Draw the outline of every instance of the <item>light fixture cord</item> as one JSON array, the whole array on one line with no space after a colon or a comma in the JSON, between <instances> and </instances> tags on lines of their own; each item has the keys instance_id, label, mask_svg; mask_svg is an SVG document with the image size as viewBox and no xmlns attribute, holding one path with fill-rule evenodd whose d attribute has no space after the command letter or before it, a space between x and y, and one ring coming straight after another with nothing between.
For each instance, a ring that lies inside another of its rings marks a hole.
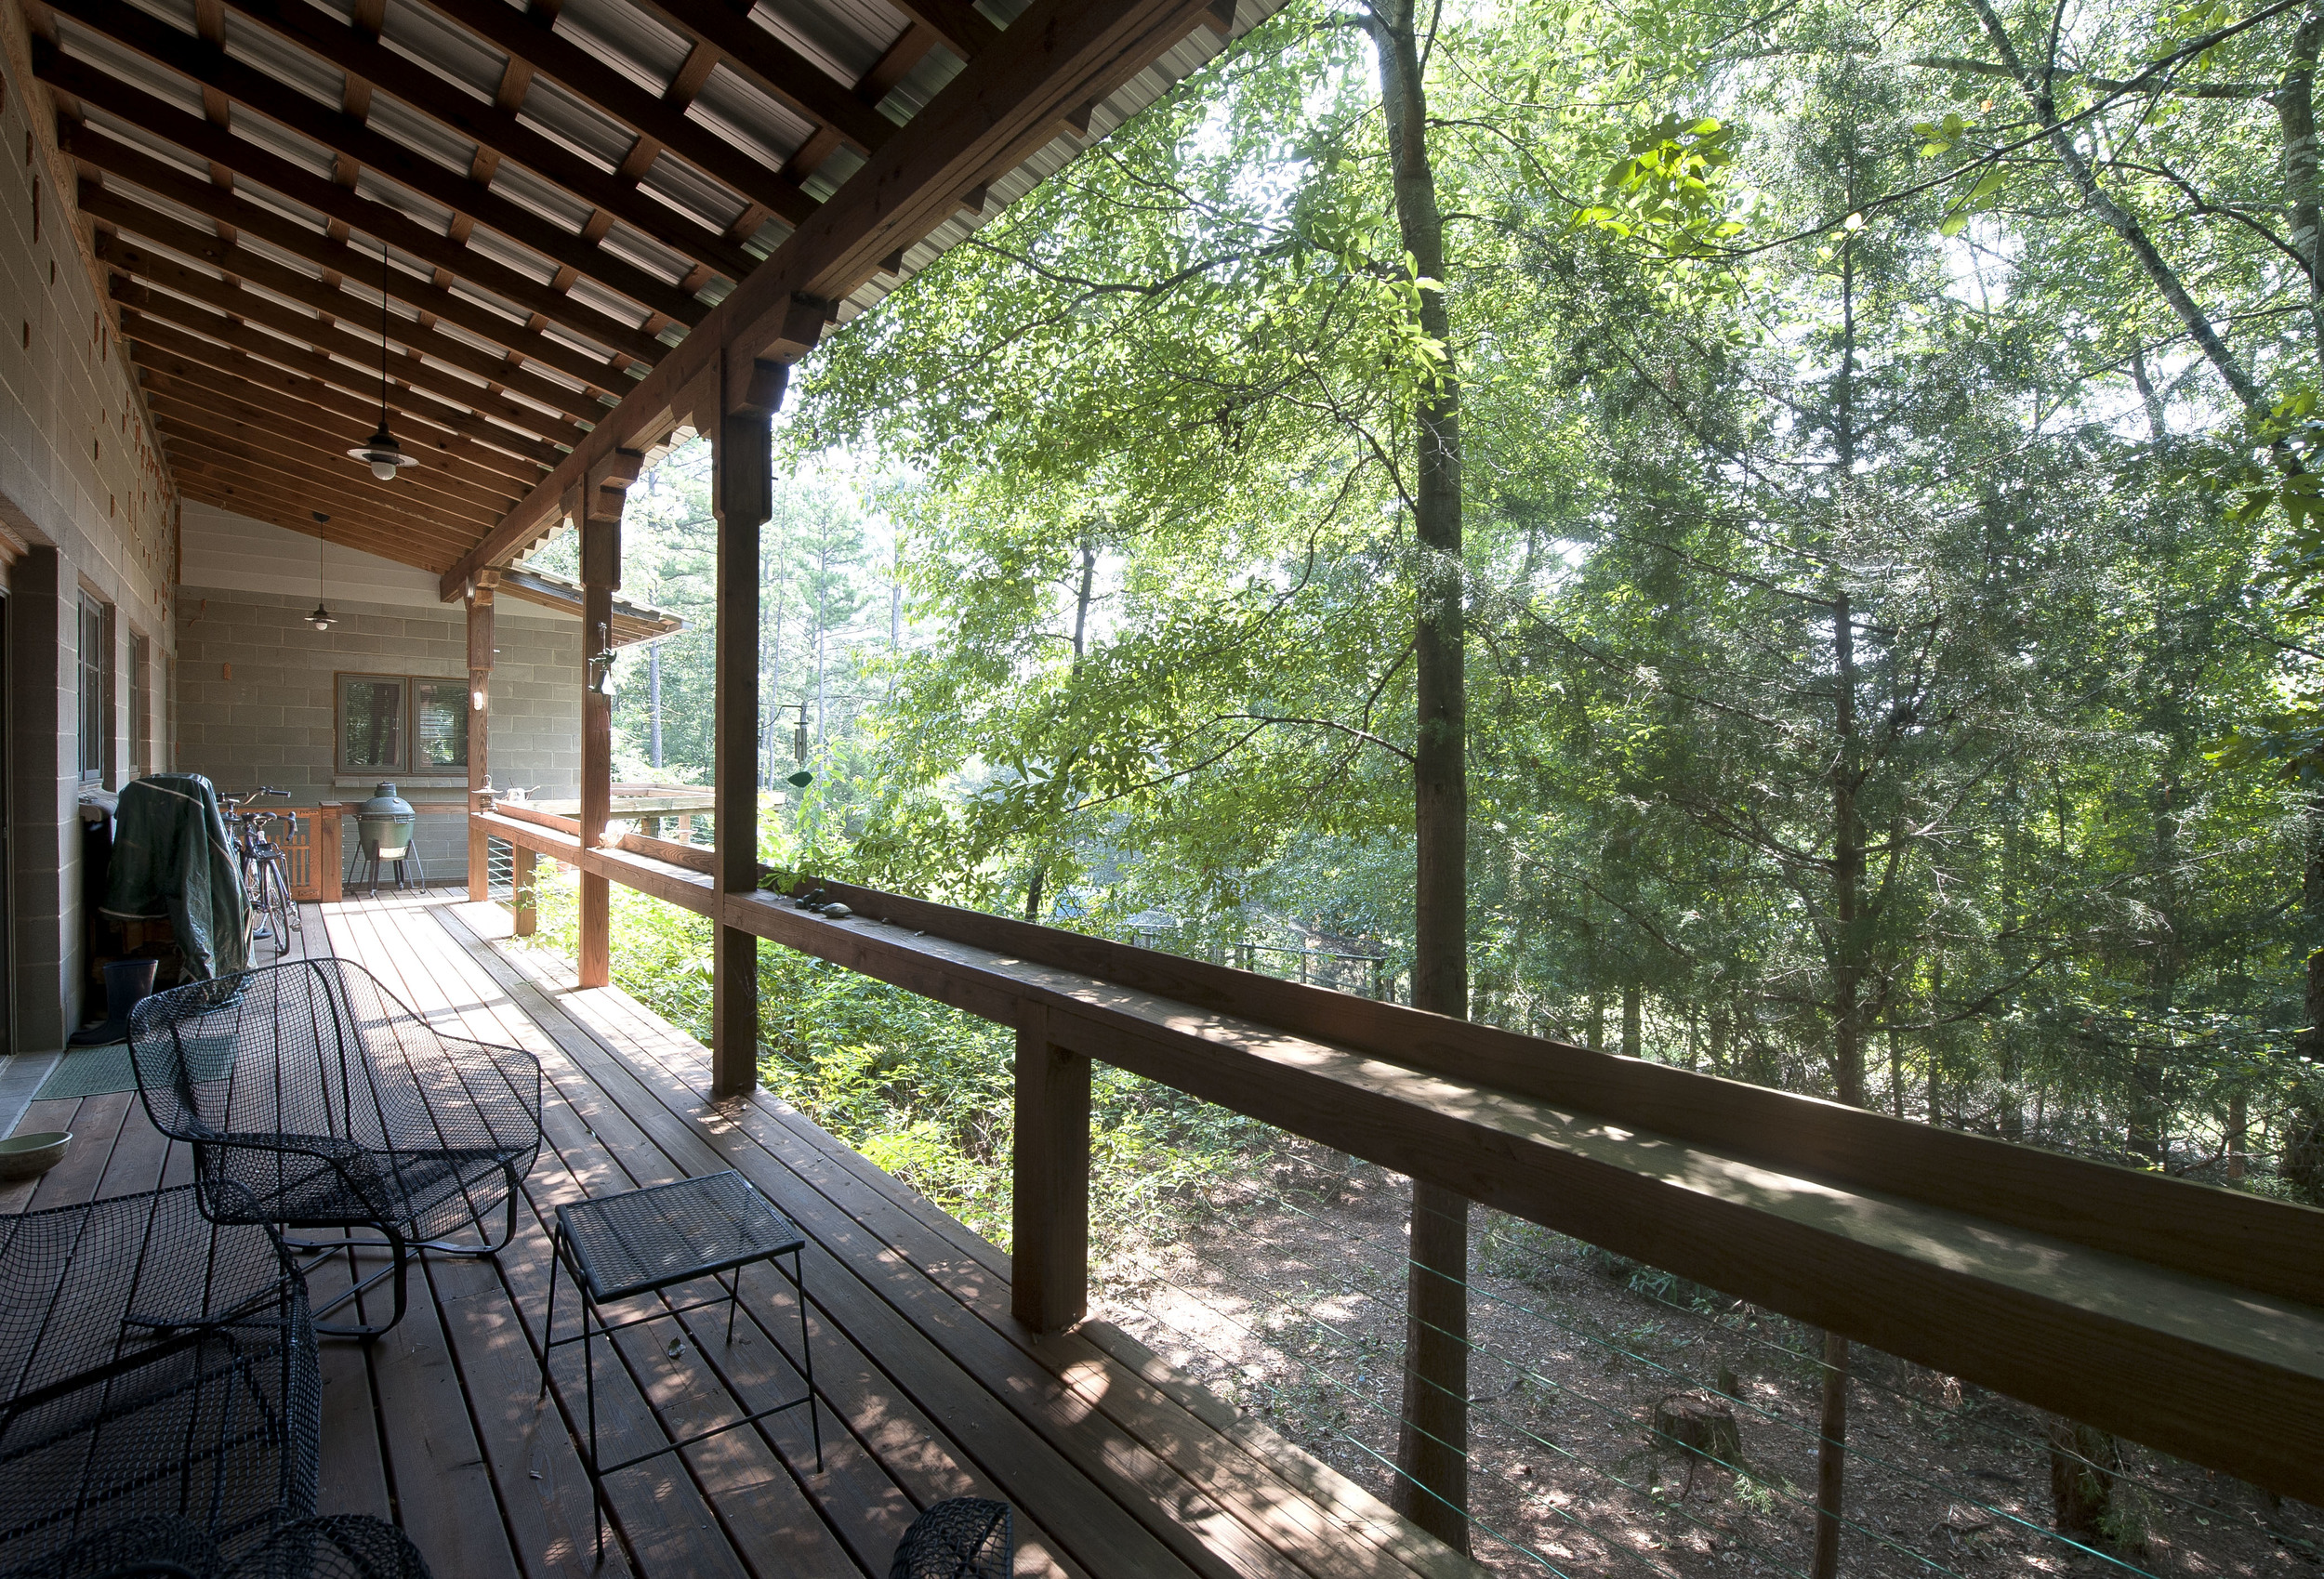
<instances>
[{"instance_id":1,"label":"light fixture cord","mask_svg":"<svg viewBox=\"0 0 2324 1579\"><path fill-rule=\"evenodd\" d=\"M380 383L381 426L383 432L387 428L388 344L388 288L389 257L388 243L382 237L381 367Z\"/></svg>"}]
</instances>

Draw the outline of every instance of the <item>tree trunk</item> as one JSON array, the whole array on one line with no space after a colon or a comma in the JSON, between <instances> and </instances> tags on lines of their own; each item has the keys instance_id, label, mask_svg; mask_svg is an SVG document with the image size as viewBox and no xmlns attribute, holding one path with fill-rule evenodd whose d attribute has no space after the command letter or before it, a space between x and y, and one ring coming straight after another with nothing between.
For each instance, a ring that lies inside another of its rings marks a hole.
<instances>
[{"instance_id":1,"label":"tree trunk","mask_svg":"<svg viewBox=\"0 0 2324 1579\"><path fill-rule=\"evenodd\" d=\"M1459 1018L1467 1015L1464 608L1459 388L1451 372L1443 234L1427 138L1427 112L1414 0L1382 0L1370 11L1400 238L1425 286L1419 293L1419 327L1446 351L1446 366L1418 393L1412 508L1420 558L1416 587L1416 863L1414 1007ZM1397 1452L1399 1509L1464 1555L1470 1547L1467 1510L1467 1201L1454 1192L1415 1181L1410 1220L1404 1393Z\"/></svg>"},{"instance_id":2,"label":"tree trunk","mask_svg":"<svg viewBox=\"0 0 2324 1579\"><path fill-rule=\"evenodd\" d=\"M1815 1579L1833 1579L1838 1571L1845 1496L1845 1446L1851 1356L1849 1341L1840 1334L1825 1334L1819 1433L1817 1509L1811 1572Z\"/></svg>"},{"instance_id":3,"label":"tree trunk","mask_svg":"<svg viewBox=\"0 0 2324 1579\"><path fill-rule=\"evenodd\" d=\"M1635 981L1625 984L1622 994L1622 1055L1635 1059L1643 1056L1643 992Z\"/></svg>"}]
</instances>

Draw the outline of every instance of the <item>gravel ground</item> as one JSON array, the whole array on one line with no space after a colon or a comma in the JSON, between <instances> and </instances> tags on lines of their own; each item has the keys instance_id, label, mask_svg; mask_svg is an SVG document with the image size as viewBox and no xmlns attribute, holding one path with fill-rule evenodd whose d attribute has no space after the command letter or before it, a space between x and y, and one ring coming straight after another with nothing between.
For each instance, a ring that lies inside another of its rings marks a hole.
<instances>
[{"instance_id":1,"label":"gravel ground","mask_svg":"<svg viewBox=\"0 0 2324 1579\"><path fill-rule=\"evenodd\" d=\"M1472 1225L1472 1504L1477 1559L1497 1573L1685 1577L1808 1573L1813 1539L1821 1335L1781 1318L1481 1208ZM1379 1494L1390 1494L1408 1188L1403 1178L1295 1142L1255 1163L1246 1184L1186 1205L1166 1235L1112 1232L1092 1309ZM2129 1471L2107 1555L2083 1550L2053 1534L2045 1415L1887 1355L1857 1349L1851 1389L1847 1518L1839 1572L1849 1576L2028 1573L2291 1576L2324 1569L2324 1514L2301 1503L2274 1506L2248 1485L2123 1444ZM1746 1474L1654 1451L1650 1423L1659 1400L1689 1391L1736 1415Z\"/></svg>"}]
</instances>

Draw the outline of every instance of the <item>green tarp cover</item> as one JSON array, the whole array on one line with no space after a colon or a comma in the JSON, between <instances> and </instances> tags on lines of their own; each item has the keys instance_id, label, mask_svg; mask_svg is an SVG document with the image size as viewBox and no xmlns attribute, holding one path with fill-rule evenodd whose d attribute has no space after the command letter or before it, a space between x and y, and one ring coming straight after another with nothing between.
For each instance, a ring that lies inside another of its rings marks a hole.
<instances>
[{"instance_id":1,"label":"green tarp cover","mask_svg":"<svg viewBox=\"0 0 2324 1579\"><path fill-rule=\"evenodd\" d=\"M189 979L210 980L247 968L251 915L214 785L205 776L156 773L135 781L120 793L104 915L124 920L166 917L174 928Z\"/></svg>"}]
</instances>

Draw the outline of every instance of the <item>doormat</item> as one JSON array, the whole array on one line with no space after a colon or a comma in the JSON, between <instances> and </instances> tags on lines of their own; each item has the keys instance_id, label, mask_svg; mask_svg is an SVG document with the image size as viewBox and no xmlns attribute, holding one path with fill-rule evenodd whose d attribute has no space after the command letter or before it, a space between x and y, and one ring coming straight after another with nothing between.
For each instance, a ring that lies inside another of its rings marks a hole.
<instances>
[{"instance_id":1,"label":"doormat","mask_svg":"<svg viewBox=\"0 0 2324 1579\"><path fill-rule=\"evenodd\" d=\"M129 1046L126 1041L65 1051L35 1095L34 1100L67 1099L137 1090L138 1083ZM187 1047L191 1077L196 1083L221 1078L233 1062L234 1040L231 1035L191 1039Z\"/></svg>"}]
</instances>

